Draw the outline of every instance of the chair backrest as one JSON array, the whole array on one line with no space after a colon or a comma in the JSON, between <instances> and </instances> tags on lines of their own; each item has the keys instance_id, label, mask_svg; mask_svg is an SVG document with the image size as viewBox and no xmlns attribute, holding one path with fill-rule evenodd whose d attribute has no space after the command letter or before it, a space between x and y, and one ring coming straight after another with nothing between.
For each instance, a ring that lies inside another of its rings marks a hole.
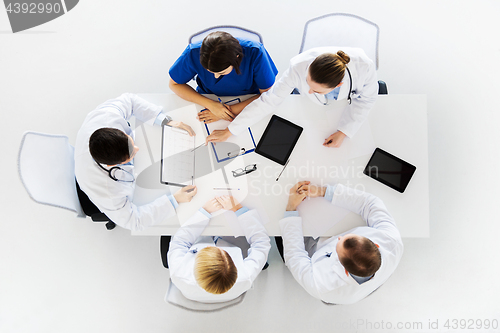
<instances>
[{"instance_id":1,"label":"chair backrest","mask_svg":"<svg viewBox=\"0 0 500 333\"><path fill-rule=\"evenodd\" d=\"M257 42L263 43L262 37L259 33L243 28L235 26L225 25L215 26L196 33L189 38L189 44L195 43L201 41L209 34L216 31L221 31L226 32L230 34L234 37L240 38Z\"/></svg>"},{"instance_id":2,"label":"chair backrest","mask_svg":"<svg viewBox=\"0 0 500 333\"><path fill-rule=\"evenodd\" d=\"M79 217L85 217L80 205L77 194L75 182L74 161L74 147L69 144L67 136L55 135L33 132L26 132L23 136L20 147L18 158L18 169L21 180L30 197L35 201L39 203L66 209L76 212Z\"/></svg>"},{"instance_id":3,"label":"chair backrest","mask_svg":"<svg viewBox=\"0 0 500 333\"><path fill-rule=\"evenodd\" d=\"M378 70L378 52L379 28L376 24L358 16L350 14L338 13L332 13L315 18L310 20L305 24L301 47L299 53L315 47L328 46L342 46L362 48L366 54L375 64Z\"/></svg>"},{"instance_id":4,"label":"chair backrest","mask_svg":"<svg viewBox=\"0 0 500 333\"><path fill-rule=\"evenodd\" d=\"M174 285L170 278L169 288L165 296L165 302L169 303L184 309L193 311L198 312L210 312L222 310L233 306L241 303L244 299L246 292L241 295L235 299L229 301L218 303L204 303L190 300L185 297L178 288Z\"/></svg>"}]
</instances>

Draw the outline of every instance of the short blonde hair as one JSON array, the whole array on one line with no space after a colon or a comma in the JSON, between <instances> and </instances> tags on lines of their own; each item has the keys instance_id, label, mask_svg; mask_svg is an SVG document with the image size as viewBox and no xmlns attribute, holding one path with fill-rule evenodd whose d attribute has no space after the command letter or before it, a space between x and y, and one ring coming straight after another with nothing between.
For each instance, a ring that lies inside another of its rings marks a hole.
<instances>
[{"instance_id":1,"label":"short blonde hair","mask_svg":"<svg viewBox=\"0 0 500 333\"><path fill-rule=\"evenodd\" d=\"M202 249L198 252L195 259L194 274L196 281L206 291L213 294L222 294L230 290L237 280L237 270L231 257L227 252L217 247L211 246Z\"/></svg>"}]
</instances>

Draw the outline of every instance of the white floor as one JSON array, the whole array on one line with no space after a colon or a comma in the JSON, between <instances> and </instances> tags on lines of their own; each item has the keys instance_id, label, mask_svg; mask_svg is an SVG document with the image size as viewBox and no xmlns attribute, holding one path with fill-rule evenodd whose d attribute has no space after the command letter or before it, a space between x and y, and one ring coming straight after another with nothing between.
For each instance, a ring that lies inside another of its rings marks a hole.
<instances>
[{"instance_id":1,"label":"white floor","mask_svg":"<svg viewBox=\"0 0 500 333\"><path fill-rule=\"evenodd\" d=\"M0 9L0 109L4 126L1 133L2 181L0 201L4 217L0 221L0 332L6 332L300 332L313 331L326 332L430 332L447 331L445 325L470 328L486 320L500 320L500 287L496 280L500 272L498 237L500 231L498 213L500 175L499 131L500 53L500 2L494 0L344 1L224 1L82 0L71 12L58 19L23 33L11 34L6 12ZM243 303L226 311L208 314L191 313L166 304L163 299L167 287L168 273L161 265L157 237L132 237L127 230L106 231L103 225L77 218L70 212L37 204L30 200L17 177L17 153L22 133L27 130L66 134L72 144L85 115L101 102L125 92L168 92L168 69L185 48L187 39L192 33L213 25L232 24L258 30L281 73L287 68L289 59L298 52L304 24L308 19L330 12L345 12L359 15L377 23L381 28L379 78L387 81L390 94L424 94L428 95L431 238L425 239L405 239L405 254L397 271L379 291L357 304L349 306L326 306L303 291L280 261L275 247L271 250L269 269L260 275Z\"/></svg>"}]
</instances>

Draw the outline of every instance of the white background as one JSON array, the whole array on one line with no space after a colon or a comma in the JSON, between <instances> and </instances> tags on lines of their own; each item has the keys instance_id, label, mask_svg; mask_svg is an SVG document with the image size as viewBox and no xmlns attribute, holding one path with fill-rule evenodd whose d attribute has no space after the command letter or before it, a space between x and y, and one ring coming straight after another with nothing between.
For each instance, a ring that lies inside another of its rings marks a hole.
<instances>
[{"instance_id":1,"label":"white background","mask_svg":"<svg viewBox=\"0 0 500 333\"><path fill-rule=\"evenodd\" d=\"M499 254L499 143L500 1L413 1L327 1L255 0L250 2L236 1L82 0L71 12L55 20L22 33L12 34L5 10L0 9L0 106L2 125L1 137L0 302L0 332L259 332L354 331L357 322L357 331L384 332L381 325L420 322L424 331L443 331L446 319L500 319ZM85 115L99 104L124 92L146 93L168 93L168 69L184 49L191 34L210 26L225 24L239 25L262 33L266 47L281 73L287 68L289 59L298 53L304 24L309 19L331 12L353 13L377 23L381 29L379 78L387 82L390 94L427 94L428 100L430 195L430 239L404 239L405 253L397 271L379 291L357 304L348 306L326 306L303 291L280 260L275 248L271 249L269 270L262 273L242 304L222 312L206 314L193 313L173 307L163 301L169 274L161 265L158 237L131 237L129 231L117 228L111 232L87 219L78 219L71 212L37 204L30 200L17 175L17 154L22 133L28 130L67 135L72 145ZM428 330L429 321L439 320L439 330Z\"/></svg>"}]
</instances>

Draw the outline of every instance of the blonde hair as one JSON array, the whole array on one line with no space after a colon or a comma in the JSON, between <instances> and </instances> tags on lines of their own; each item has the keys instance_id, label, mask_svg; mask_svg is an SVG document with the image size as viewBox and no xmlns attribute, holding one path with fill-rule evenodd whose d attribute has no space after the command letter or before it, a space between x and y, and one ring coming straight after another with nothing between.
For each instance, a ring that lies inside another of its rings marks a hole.
<instances>
[{"instance_id":1,"label":"blonde hair","mask_svg":"<svg viewBox=\"0 0 500 333\"><path fill-rule=\"evenodd\" d=\"M212 246L204 248L198 252L195 259L194 274L197 283L206 291L213 294L222 294L230 290L237 280L237 270L231 257L227 252L217 247Z\"/></svg>"},{"instance_id":2,"label":"blonde hair","mask_svg":"<svg viewBox=\"0 0 500 333\"><path fill-rule=\"evenodd\" d=\"M335 88L343 79L345 72L346 66L350 61L350 57L342 51L340 50L335 54L325 53L317 57L311 64L309 68L309 74L311 79L315 82L326 86L330 88Z\"/></svg>"}]
</instances>

